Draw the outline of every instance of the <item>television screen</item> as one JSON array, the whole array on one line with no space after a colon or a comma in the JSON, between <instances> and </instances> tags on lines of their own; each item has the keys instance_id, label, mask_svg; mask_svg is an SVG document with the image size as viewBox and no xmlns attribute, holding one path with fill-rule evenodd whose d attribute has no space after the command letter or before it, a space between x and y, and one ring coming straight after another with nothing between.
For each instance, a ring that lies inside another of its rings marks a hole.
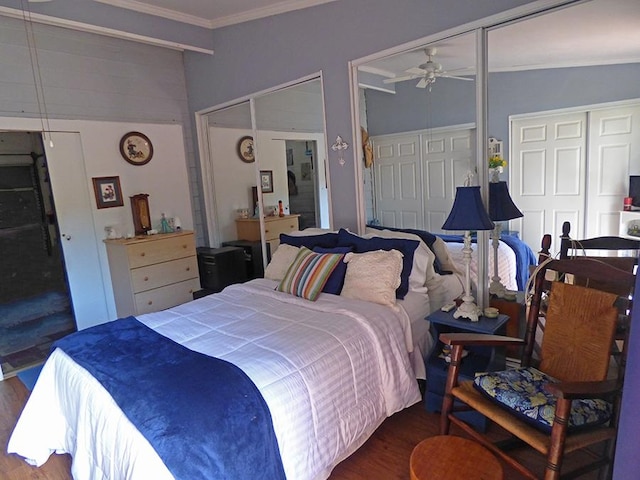
<instances>
[{"instance_id":1,"label":"television screen","mask_svg":"<svg viewBox=\"0 0 640 480\"><path fill-rule=\"evenodd\" d=\"M629 197L632 197L632 205L635 207L640 207L640 175L631 175L629 182Z\"/></svg>"}]
</instances>

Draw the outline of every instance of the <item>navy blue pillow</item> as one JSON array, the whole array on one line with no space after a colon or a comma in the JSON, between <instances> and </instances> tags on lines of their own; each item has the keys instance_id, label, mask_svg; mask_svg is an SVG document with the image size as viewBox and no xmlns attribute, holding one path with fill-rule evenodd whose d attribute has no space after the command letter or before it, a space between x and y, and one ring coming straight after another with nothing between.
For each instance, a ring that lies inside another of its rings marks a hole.
<instances>
[{"instance_id":1,"label":"navy blue pillow","mask_svg":"<svg viewBox=\"0 0 640 480\"><path fill-rule=\"evenodd\" d=\"M439 260L433 247L433 245L437 238L437 236L429 232L423 230L398 228L375 225L368 225L366 226L373 229L409 233L419 236L422 240L434 254L435 258L433 264L435 272L442 275L452 274L452 271L444 270Z\"/></svg>"},{"instance_id":2,"label":"navy blue pillow","mask_svg":"<svg viewBox=\"0 0 640 480\"><path fill-rule=\"evenodd\" d=\"M298 247L304 246L312 250L316 247L331 248L338 246L338 233L326 233L326 234L303 236L295 236L284 234L280 234L280 243L284 243L290 245Z\"/></svg>"},{"instance_id":3,"label":"navy blue pillow","mask_svg":"<svg viewBox=\"0 0 640 480\"><path fill-rule=\"evenodd\" d=\"M340 294L343 287L347 268L347 264L341 261L332 272L322 290L323 292L338 295ZM314 247L313 251L317 253L341 253L345 254L353 251L353 247L347 246L349 247L336 247L332 248Z\"/></svg>"},{"instance_id":4,"label":"navy blue pillow","mask_svg":"<svg viewBox=\"0 0 640 480\"><path fill-rule=\"evenodd\" d=\"M353 234L344 229L340 229L338 233L338 246L352 246L355 253L363 253L371 251L382 250L388 251L394 249L400 251L403 255L403 266L401 274L401 282L396 291L396 298L403 299L409 291L409 277L411 273L413 263L414 253L419 245L419 241L407 239L398 239L377 237L369 238L363 238Z\"/></svg>"}]
</instances>

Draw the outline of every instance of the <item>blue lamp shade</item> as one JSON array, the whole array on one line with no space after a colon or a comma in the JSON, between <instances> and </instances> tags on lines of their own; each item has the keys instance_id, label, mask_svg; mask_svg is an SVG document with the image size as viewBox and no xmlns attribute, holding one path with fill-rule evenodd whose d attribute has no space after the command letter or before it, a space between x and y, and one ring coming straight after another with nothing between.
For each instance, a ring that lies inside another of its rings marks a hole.
<instances>
[{"instance_id":1,"label":"blue lamp shade","mask_svg":"<svg viewBox=\"0 0 640 480\"><path fill-rule=\"evenodd\" d=\"M489 183L489 216L494 221L506 221L521 217L523 217L523 213L516 206L511 198L505 181L495 182Z\"/></svg>"},{"instance_id":2,"label":"blue lamp shade","mask_svg":"<svg viewBox=\"0 0 640 480\"><path fill-rule=\"evenodd\" d=\"M442 227L445 230L463 231L472 230L492 230L494 225L484 207L480 193L480 186L465 186L463 187L457 187L453 207L448 217Z\"/></svg>"}]
</instances>

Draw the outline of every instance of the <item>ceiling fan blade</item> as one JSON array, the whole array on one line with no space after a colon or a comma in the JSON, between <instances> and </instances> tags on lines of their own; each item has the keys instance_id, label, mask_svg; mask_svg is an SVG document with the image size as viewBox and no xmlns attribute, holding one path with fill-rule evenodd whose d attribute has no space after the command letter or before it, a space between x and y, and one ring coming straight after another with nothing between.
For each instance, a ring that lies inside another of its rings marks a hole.
<instances>
[{"instance_id":1,"label":"ceiling fan blade","mask_svg":"<svg viewBox=\"0 0 640 480\"><path fill-rule=\"evenodd\" d=\"M383 82L385 84L390 84L414 79L419 77L420 76L412 75L406 75L406 76L384 79Z\"/></svg>"},{"instance_id":2,"label":"ceiling fan blade","mask_svg":"<svg viewBox=\"0 0 640 480\"><path fill-rule=\"evenodd\" d=\"M427 78L422 78L416 85L417 88L426 88L426 87L428 84Z\"/></svg>"},{"instance_id":3,"label":"ceiling fan blade","mask_svg":"<svg viewBox=\"0 0 640 480\"><path fill-rule=\"evenodd\" d=\"M410 74L419 76L424 75L427 73L427 70L422 69L418 67L415 67L405 70L405 72Z\"/></svg>"},{"instance_id":4,"label":"ceiling fan blade","mask_svg":"<svg viewBox=\"0 0 640 480\"><path fill-rule=\"evenodd\" d=\"M474 81L474 79L473 78L463 77L445 74L440 74L439 77L444 78L448 78L461 80L470 81Z\"/></svg>"}]
</instances>

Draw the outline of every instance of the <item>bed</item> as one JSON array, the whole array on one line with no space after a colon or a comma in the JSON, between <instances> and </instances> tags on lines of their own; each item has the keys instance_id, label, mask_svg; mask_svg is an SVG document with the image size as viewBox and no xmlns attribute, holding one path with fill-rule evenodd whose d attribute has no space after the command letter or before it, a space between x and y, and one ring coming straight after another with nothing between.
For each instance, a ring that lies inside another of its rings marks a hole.
<instances>
[{"instance_id":1,"label":"bed","mask_svg":"<svg viewBox=\"0 0 640 480\"><path fill-rule=\"evenodd\" d=\"M106 478L192 478L211 474L186 474L161 450L163 440L144 434L146 418L133 418L110 383L138 386L123 373L108 349L99 355L74 343L91 338L94 346L113 345L115 350L124 350L124 344L104 336L128 324L207 359L224 361L243 372L254 384L268 408L282 468L287 479L326 479L337 464L356 450L387 417L421 400L416 378L424 377L424 357L433 345L424 316L461 293L463 281L456 275L436 275L433 265L436 256L418 240L387 232L358 236L343 230L326 234L285 237L265 270L265 278L230 286L218 293L163 311L123 319L87 329L63 339L51 353L10 438L7 452L18 454L34 465L42 465L52 453L71 453L73 477L85 479ZM144 375L177 381L171 396L197 387L181 384L195 375L175 372L176 365L166 364ZM179 453L191 468L198 468L204 440L179 443ZM188 434L212 415L200 412L184 422L183 434ZM235 452L213 462L241 463L246 456L243 447ZM135 401L155 413L158 399L135 394ZM76 356L74 349L100 357L91 364ZM150 347L137 364L151 364L156 350ZM325 276L321 291L305 279ZM300 275L308 272L307 257L316 260L314 275ZM106 382L100 375L112 362L115 369ZM194 405L203 403L202 394L186 399ZM337 256L341 258L332 270L327 267ZM188 417L190 408L175 408Z\"/></svg>"},{"instance_id":2,"label":"bed","mask_svg":"<svg viewBox=\"0 0 640 480\"><path fill-rule=\"evenodd\" d=\"M508 290L523 291L529 278L530 266L537 265L537 256L529 246L517 237L512 235L502 234L498 246L498 273L502 282ZM446 242L450 255L457 266L462 269L464 265L462 257L463 237L459 235L452 235L438 234L437 236ZM470 269L472 281L477 283L477 255L475 255L477 245L475 235L472 239L474 252ZM494 262L494 251L492 245L489 251L489 257L488 266L490 275L493 276Z\"/></svg>"}]
</instances>

